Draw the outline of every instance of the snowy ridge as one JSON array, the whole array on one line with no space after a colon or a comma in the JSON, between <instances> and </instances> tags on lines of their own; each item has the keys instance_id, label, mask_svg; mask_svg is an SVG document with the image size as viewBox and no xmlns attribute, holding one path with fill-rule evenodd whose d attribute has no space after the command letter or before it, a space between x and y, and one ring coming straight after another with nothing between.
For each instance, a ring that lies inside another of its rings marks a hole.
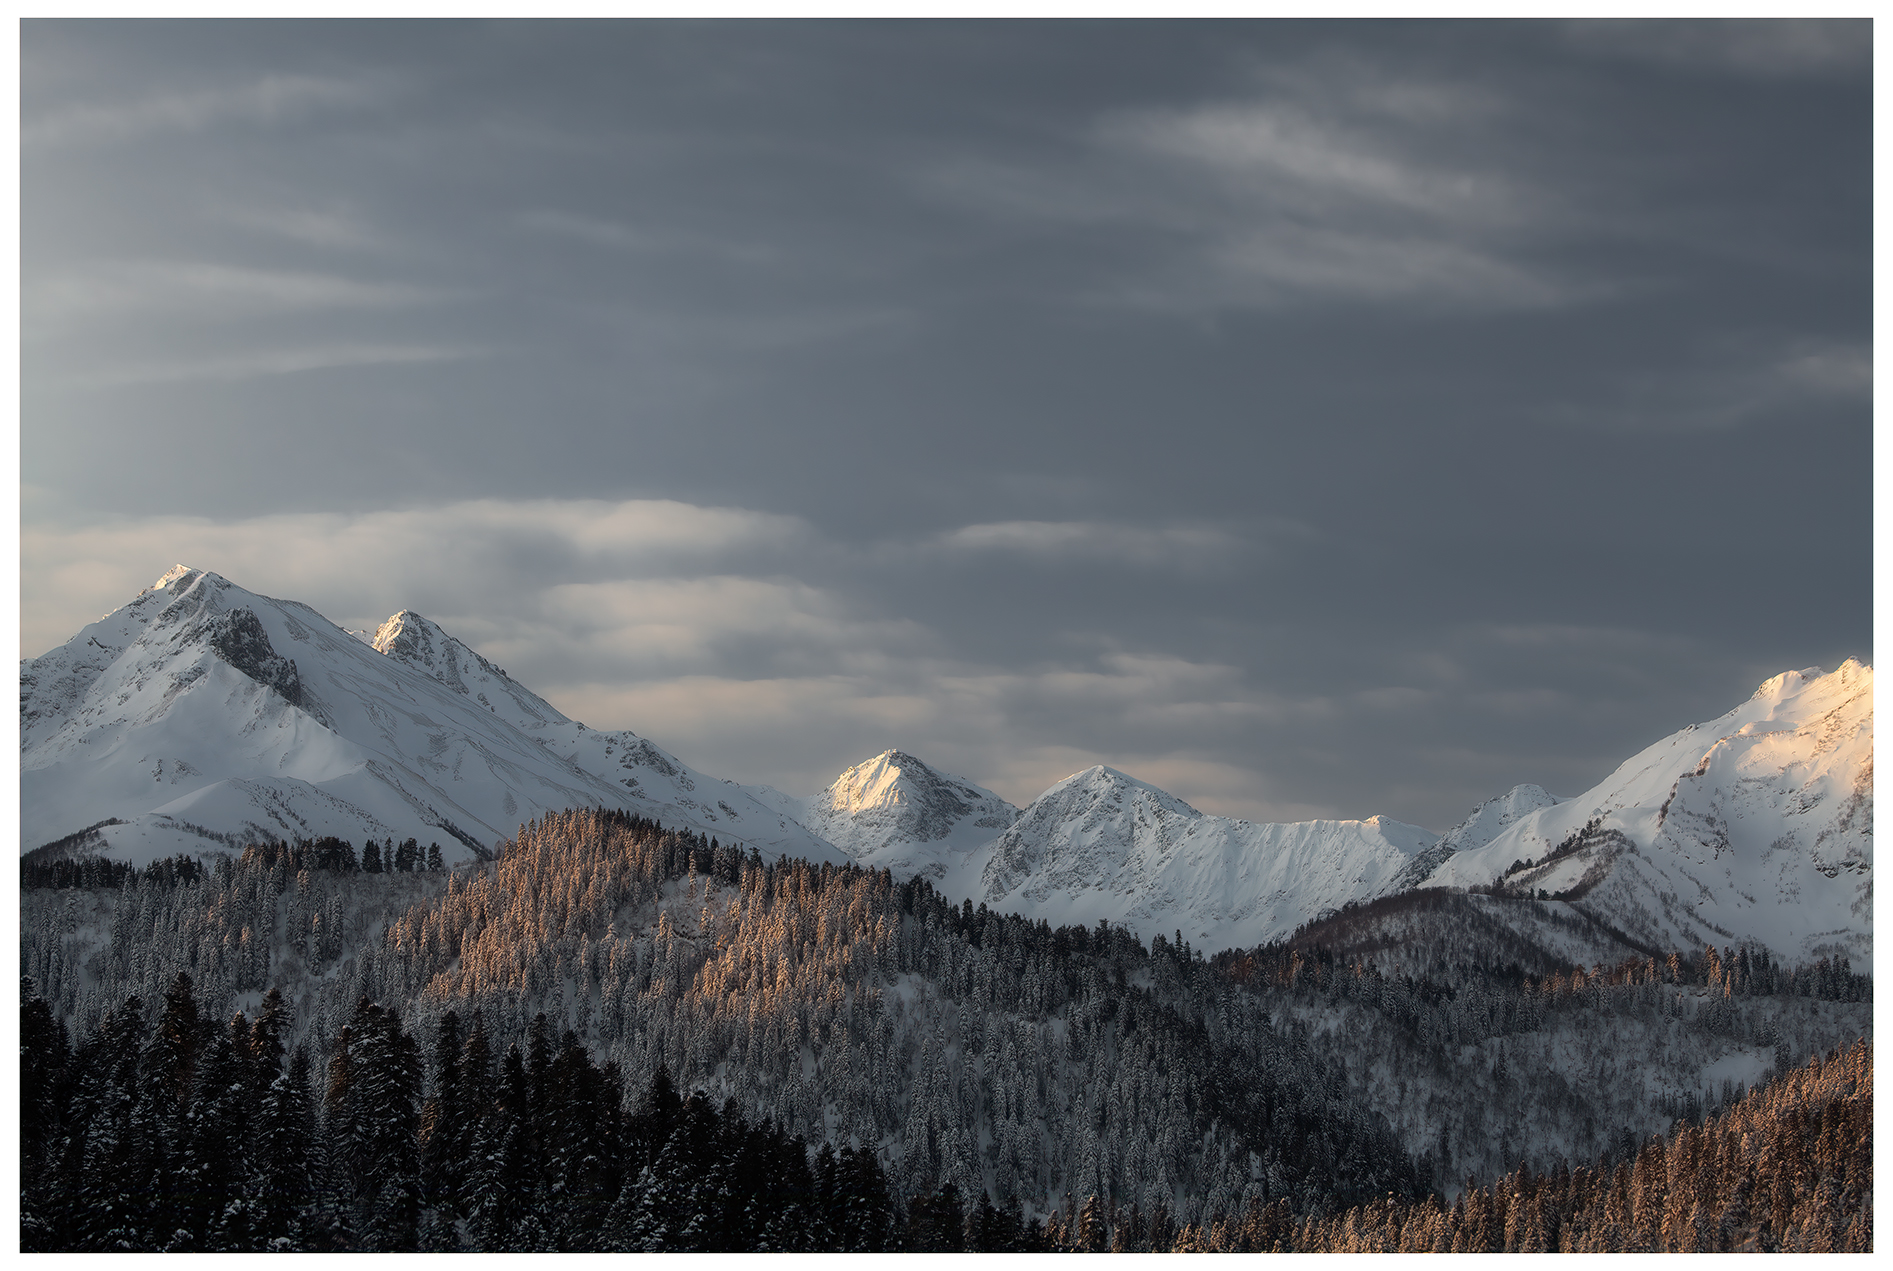
<instances>
[{"instance_id":1,"label":"snowy ridge","mask_svg":"<svg viewBox=\"0 0 1893 1271\"><path fill-rule=\"evenodd\" d=\"M418 614L396 614L368 645L302 604L254 595L212 573L178 566L133 600L45 655L21 662L21 842L25 851L112 817L126 823L101 829L108 853L134 860L307 834L439 841L450 860L485 852L527 820L575 805L619 807L766 851L840 862L846 857L796 823L731 785L702 775L633 733L595 733L568 719Z\"/></svg>"},{"instance_id":2,"label":"snowy ridge","mask_svg":"<svg viewBox=\"0 0 1893 1271\"><path fill-rule=\"evenodd\" d=\"M1521 784L1499 797L1482 803L1464 820L1441 836L1438 847L1454 852L1475 850L1486 845L1514 823L1529 814L1561 802L1537 785Z\"/></svg>"},{"instance_id":3,"label":"snowy ridge","mask_svg":"<svg viewBox=\"0 0 1893 1271\"><path fill-rule=\"evenodd\" d=\"M986 851L969 855L961 876L947 880L996 909L1059 923L1093 924L1101 918L1130 928L1144 939L1178 930L1205 951L1258 944L1287 934L1314 917L1348 902L1385 895L1412 859L1436 843L1433 832L1378 816L1367 820L1260 824L1202 813L1171 794L1101 765L1064 779L1034 801Z\"/></svg>"},{"instance_id":4,"label":"snowy ridge","mask_svg":"<svg viewBox=\"0 0 1893 1271\"><path fill-rule=\"evenodd\" d=\"M1429 884L1465 887L1501 882L1509 891L1567 897L1636 939L1658 948L1736 942L1761 944L1793 962L1837 953L1861 962L1870 958L1872 933L1872 668L1851 659L1829 674L1816 667L1784 673L1765 682L1747 702L1720 718L1682 730L1645 748L1586 794L1523 815L1482 847L1455 853L1430 876ZM1532 864L1507 875L1516 862Z\"/></svg>"},{"instance_id":5,"label":"snowy ridge","mask_svg":"<svg viewBox=\"0 0 1893 1271\"><path fill-rule=\"evenodd\" d=\"M377 652L420 670L448 688L471 699L517 728L532 729L573 722L477 653L421 615L405 609L388 618L373 635L370 644Z\"/></svg>"},{"instance_id":6,"label":"snowy ridge","mask_svg":"<svg viewBox=\"0 0 1893 1271\"><path fill-rule=\"evenodd\" d=\"M898 878L926 877L945 895L1059 925L1093 925L1102 918L1146 938L1179 930L1204 951L1263 943L1349 901L1386 895L1436 841L1432 832L1385 818L1264 825L1204 814L1174 795L1108 767L1094 767L1058 782L1021 811L969 781L940 772L907 753L892 749L847 770L824 792L800 800L763 787L755 792L870 867L887 868Z\"/></svg>"}]
</instances>

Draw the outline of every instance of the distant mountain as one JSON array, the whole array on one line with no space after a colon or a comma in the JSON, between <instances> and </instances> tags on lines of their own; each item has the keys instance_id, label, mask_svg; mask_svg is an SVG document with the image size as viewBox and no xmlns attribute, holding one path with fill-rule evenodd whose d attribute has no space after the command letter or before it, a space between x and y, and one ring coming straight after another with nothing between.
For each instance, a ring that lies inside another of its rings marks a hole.
<instances>
[{"instance_id":1,"label":"distant mountain","mask_svg":"<svg viewBox=\"0 0 1893 1271\"><path fill-rule=\"evenodd\" d=\"M786 804L803 824L866 866L887 868L900 878L923 876L936 881L958 871L968 853L989 844L1019 816L1018 810L994 793L961 778L944 774L901 750L889 750L842 773L830 787L816 795Z\"/></svg>"},{"instance_id":2,"label":"distant mountain","mask_svg":"<svg viewBox=\"0 0 1893 1271\"><path fill-rule=\"evenodd\" d=\"M1178 932L1207 952L1271 940L1340 905L1384 895L1438 836L1388 819L1259 824L1204 814L1171 794L1108 767L1094 767L1057 783L1020 811L989 791L898 751L888 751L850 769L821 794L798 800L775 794L776 805L866 865L889 868L897 878L926 877L944 893L1056 925L1093 925L1102 918L1146 938Z\"/></svg>"},{"instance_id":3,"label":"distant mountain","mask_svg":"<svg viewBox=\"0 0 1893 1271\"><path fill-rule=\"evenodd\" d=\"M1097 766L1066 778L1038 797L980 858L976 896L994 908L1060 923L1094 923L1101 918L1130 927L1145 939L1181 929L1185 939L1208 951L1273 940L1342 903L1385 895L1411 861L1438 841L1433 832L1378 816L1367 820L1263 824L1204 814L1176 797L1108 767Z\"/></svg>"},{"instance_id":4,"label":"distant mountain","mask_svg":"<svg viewBox=\"0 0 1893 1271\"><path fill-rule=\"evenodd\" d=\"M848 859L792 819L758 802L740 787L700 774L636 733L595 731L571 720L424 617L405 610L386 621L369 644L304 605L255 595L212 573L178 566L133 600L48 653L21 663L21 826L23 851L58 840L135 861L270 838L333 834L358 843L370 837L439 841L449 860L485 853L525 821L572 806L618 807L765 851L839 862Z\"/></svg>"},{"instance_id":5,"label":"distant mountain","mask_svg":"<svg viewBox=\"0 0 1893 1271\"><path fill-rule=\"evenodd\" d=\"M1662 948L1756 942L1791 960L1841 954L1863 964L1872 956L1872 669L1851 659L1829 674L1817 667L1783 673L1762 684L1747 702L1714 721L1691 726L1642 750L1589 792L1517 815L1481 844L1469 833L1464 848L1442 861L1425 883L1460 888L1495 884L1512 894L1562 898L1647 946Z\"/></svg>"}]
</instances>

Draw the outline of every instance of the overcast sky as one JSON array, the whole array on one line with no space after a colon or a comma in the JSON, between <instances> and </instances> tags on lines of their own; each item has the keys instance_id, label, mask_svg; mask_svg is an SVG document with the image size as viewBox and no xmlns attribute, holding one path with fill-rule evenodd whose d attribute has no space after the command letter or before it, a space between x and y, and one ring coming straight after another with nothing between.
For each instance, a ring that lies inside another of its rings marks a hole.
<instances>
[{"instance_id":1,"label":"overcast sky","mask_svg":"<svg viewBox=\"0 0 1893 1271\"><path fill-rule=\"evenodd\" d=\"M1386 814L1441 830L1518 781L1576 794L1656 737L1735 707L1768 674L1871 653L1871 62L1868 24L25 23L22 34L22 654L38 655L181 561L366 628L405 606L431 617L580 721L641 732L707 772L804 794L891 745L1024 802L1067 773L1103 761L1216 812L1265 819Z\"/></svg>"}]
</instances>

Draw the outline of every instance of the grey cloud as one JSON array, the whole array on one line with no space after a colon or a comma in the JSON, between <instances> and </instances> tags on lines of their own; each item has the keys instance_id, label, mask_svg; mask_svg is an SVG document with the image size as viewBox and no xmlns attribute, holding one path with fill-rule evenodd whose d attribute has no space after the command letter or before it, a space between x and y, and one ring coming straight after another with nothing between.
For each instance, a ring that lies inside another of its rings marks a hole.
<instances>
[{"instance_id":1,"label":"grey cloud","mask_svg":"<svg viewBox=\"0 0 1893 1271\"><path fill-rule=\"evenodd\" d=\"M1869 402L1872 388L1871 348L1856 343L1800 339L1766 343L1735 339L1689 363L1622 375L1608 392L1588 402L1549 402L1542 409L1543 419L1560 424L1635 430L1695 431L1731 428L1762 419L1792 417L1795 411Z\"/></svg>"},{"instance_id":2,"label":"grey cloud","mask_svg":"<svg viewBox=\"0 0 1893 1271\"><path fill-rule=\"evenodd\" d=\"M310 207L271 205L238 206L227 205L218 209L220 217L231 224L261 235L318 248L354 252L371 251L384 253L394 246L384 232L358 211L347 207Z\"/></svg>"},{"instance_id":3,"label":"grey cloud","mask_svg":"<svg viewBox=\"0 0 1893 1271\"><path fill-rule=\"evenodd\" d=\"M1010 521L967 525L938 536L937 543L948 551L973 554L998 553L1046 563L1074 560L1123 564L1139 568L1170 567L1189 569L1213 568L1224 565L1229 555L1259 548L1264 543L1224 527L1202 525L1142 526L1092 521ZM1264 538L1277 540L1311 533L1305 526L1286 524Z\"/></svg>"},{"instance_id":4,"label":"grey cloud","mask_svg":"<svg viewBox=\"0 0 1893 1271\"><path fill-rule=\"evenodd\" d=\"M1727 709L1765 675L1871 648L1872 84L1828 32L1747 54L1723 26L1633 27L1608 37L1544 23L47 23L22 29L21 641L37 653L183 559L362 627L408 605L444 623L580 719L641 730L710 771L805 792L890 744L1022 799L1088 763L1108 762L1237 815L1390 815L1438 827L1520 780L1572 793L1660 734Z\"/></svg>"},{"instance_id":5,"label":"grey cloud","mask_svg":"<svg viewBox=\"0 0 1893 1271\"><path fill-rule=\"evenodd\" d=\"M262 348L221 358L134 361L76 374L67 382L94 388L106 388L211 381L238 381L352 367L399 367L462 361L488 356L480 349L394 344L357 344L349 345L319 345L289 348Z\"/></svg>"},{"instance_id":6,"label":"grey cloud","mask_svg":"<svg viewBox=\"0 0 1893 1271\"><path fill-rule=\"evenodd\" d=\"M1534 259L1533 250L1574 217L1571 189L1546 189L1548 171L1524 182L1478 154L1477 137L1499 139L1507 124L1507 102L1463 84L1390 75L1386 67L1348 58L1305 69L1267 73L1251 96L1177 107L1102 114L1064 166L1011 167L981 157L945 165L931 175L938 189L998 213L1104 228L1153 230L1176 244L1167 262L1114 280L1102 294L1162 308L1276 307L1306 297L1507 309L1568 303L1595 297L1603 287Z\"/></svg>"},{"instance_id":7,"label":"grey cloud","mask_svg":"<svg viewBox=\"0 0 1893 1271\"><path fill-rule=\"evenodd\" d=\"M536 209L523 214L519 220L528 229L615 250L645 253L688 253L726 260L746 267L787 264L787 253L778 245L761 241L728 238L697 232L681 231L675 227L650 228L603 218L548 209Z\"/></svg>"},{"instance_id":8,"label":"grey cloud","mask_svg":"<svg viewBox=\"0 0 1893 1271\"><path fill-rule=\"evenodd\" d=\"M267 125L325 110L357 108L383 98L382 90L359 82L301 74L266 75L244 83L207 88L158 93L129 100L94 102L54 109L41 113L27 112L21 127L21 142L27 148L123 144L157 133L201 132L221 124Z\"/></svg>"},{"instance_id":9,"label":"grey cloud","mask_svg":"<svg viewBox=\"0 0 1893 1271\"><path fill-rule=\"evenodd\" d=\"M1767 78L1791 78L1867 74L1872 64L1871 21L1859 19L1803 19L1771 18L1704 21L1595 19L1564 23L1569 38L1576 46L1653 62L1712 69Z\"/></svg>"},{"instance_id":10,"label":"grey cloud","mask_svg":"<svg viewBox=\"0 0 1893 1271\"><path fill-rule=\"evenodd\" d=\"M333 309L375 309L430 304L454 298L454 293L402 283L363 279L338 274L238 267L214 262L152 261L104 261L42 280L32 289L35 308L51 317L69 315L95 320L102 315L146 314L153 309L169 315L240 317L289 311Z\"/></svg>"}]
</instances>

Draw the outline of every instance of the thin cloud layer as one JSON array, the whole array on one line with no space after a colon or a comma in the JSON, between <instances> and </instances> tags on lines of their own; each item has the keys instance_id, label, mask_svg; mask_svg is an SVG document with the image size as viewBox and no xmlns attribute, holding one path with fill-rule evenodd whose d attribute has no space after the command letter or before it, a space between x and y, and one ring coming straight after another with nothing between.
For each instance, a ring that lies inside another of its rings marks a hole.
<instances>
[{"instance_id":1,"label":"thin cloud layer","mask_svg":"<svg viewBox=\"0 0 1893 1271\"><path fill-rule=\"evenodd\" d=\"M1596 296L1601 286L1537 258L1536 252L1570 223L1580 191L1542 171L1527 182L1482 157L1482 151L1515 152L1528 144L1529 113L1488 91L1445 80L1411 78L1359 58L1325 58L1315 65L1265 72L1250 96L1179 107L1110 112L1092 122L1076 161L1060 167L1000 167L985 159L956 163L933 174L939 188L993 213L1152 236L1170 250L1131 256L1144 267L1114 278L1105 294L1141 304L1188 309L1277 308L1303 299L1499 309L1567 304Z\"/></svg>"},{"instance_id":2,"label":"thin cloud layer","mask_svg":"<svg viewBox=\"0 0 1893 1271\"><path fill-rule=\"evenodd\" d=\"M120 102L76 105L42 112L25 111L20 135L23 147L34 149L96 145L121 145L161 133L199 133L221 125L270 126L321 111L358 108L383 97L378 89L356 81L303 74L278 74L223 85L149 94Z\"/></svg>"}]
</instances>

